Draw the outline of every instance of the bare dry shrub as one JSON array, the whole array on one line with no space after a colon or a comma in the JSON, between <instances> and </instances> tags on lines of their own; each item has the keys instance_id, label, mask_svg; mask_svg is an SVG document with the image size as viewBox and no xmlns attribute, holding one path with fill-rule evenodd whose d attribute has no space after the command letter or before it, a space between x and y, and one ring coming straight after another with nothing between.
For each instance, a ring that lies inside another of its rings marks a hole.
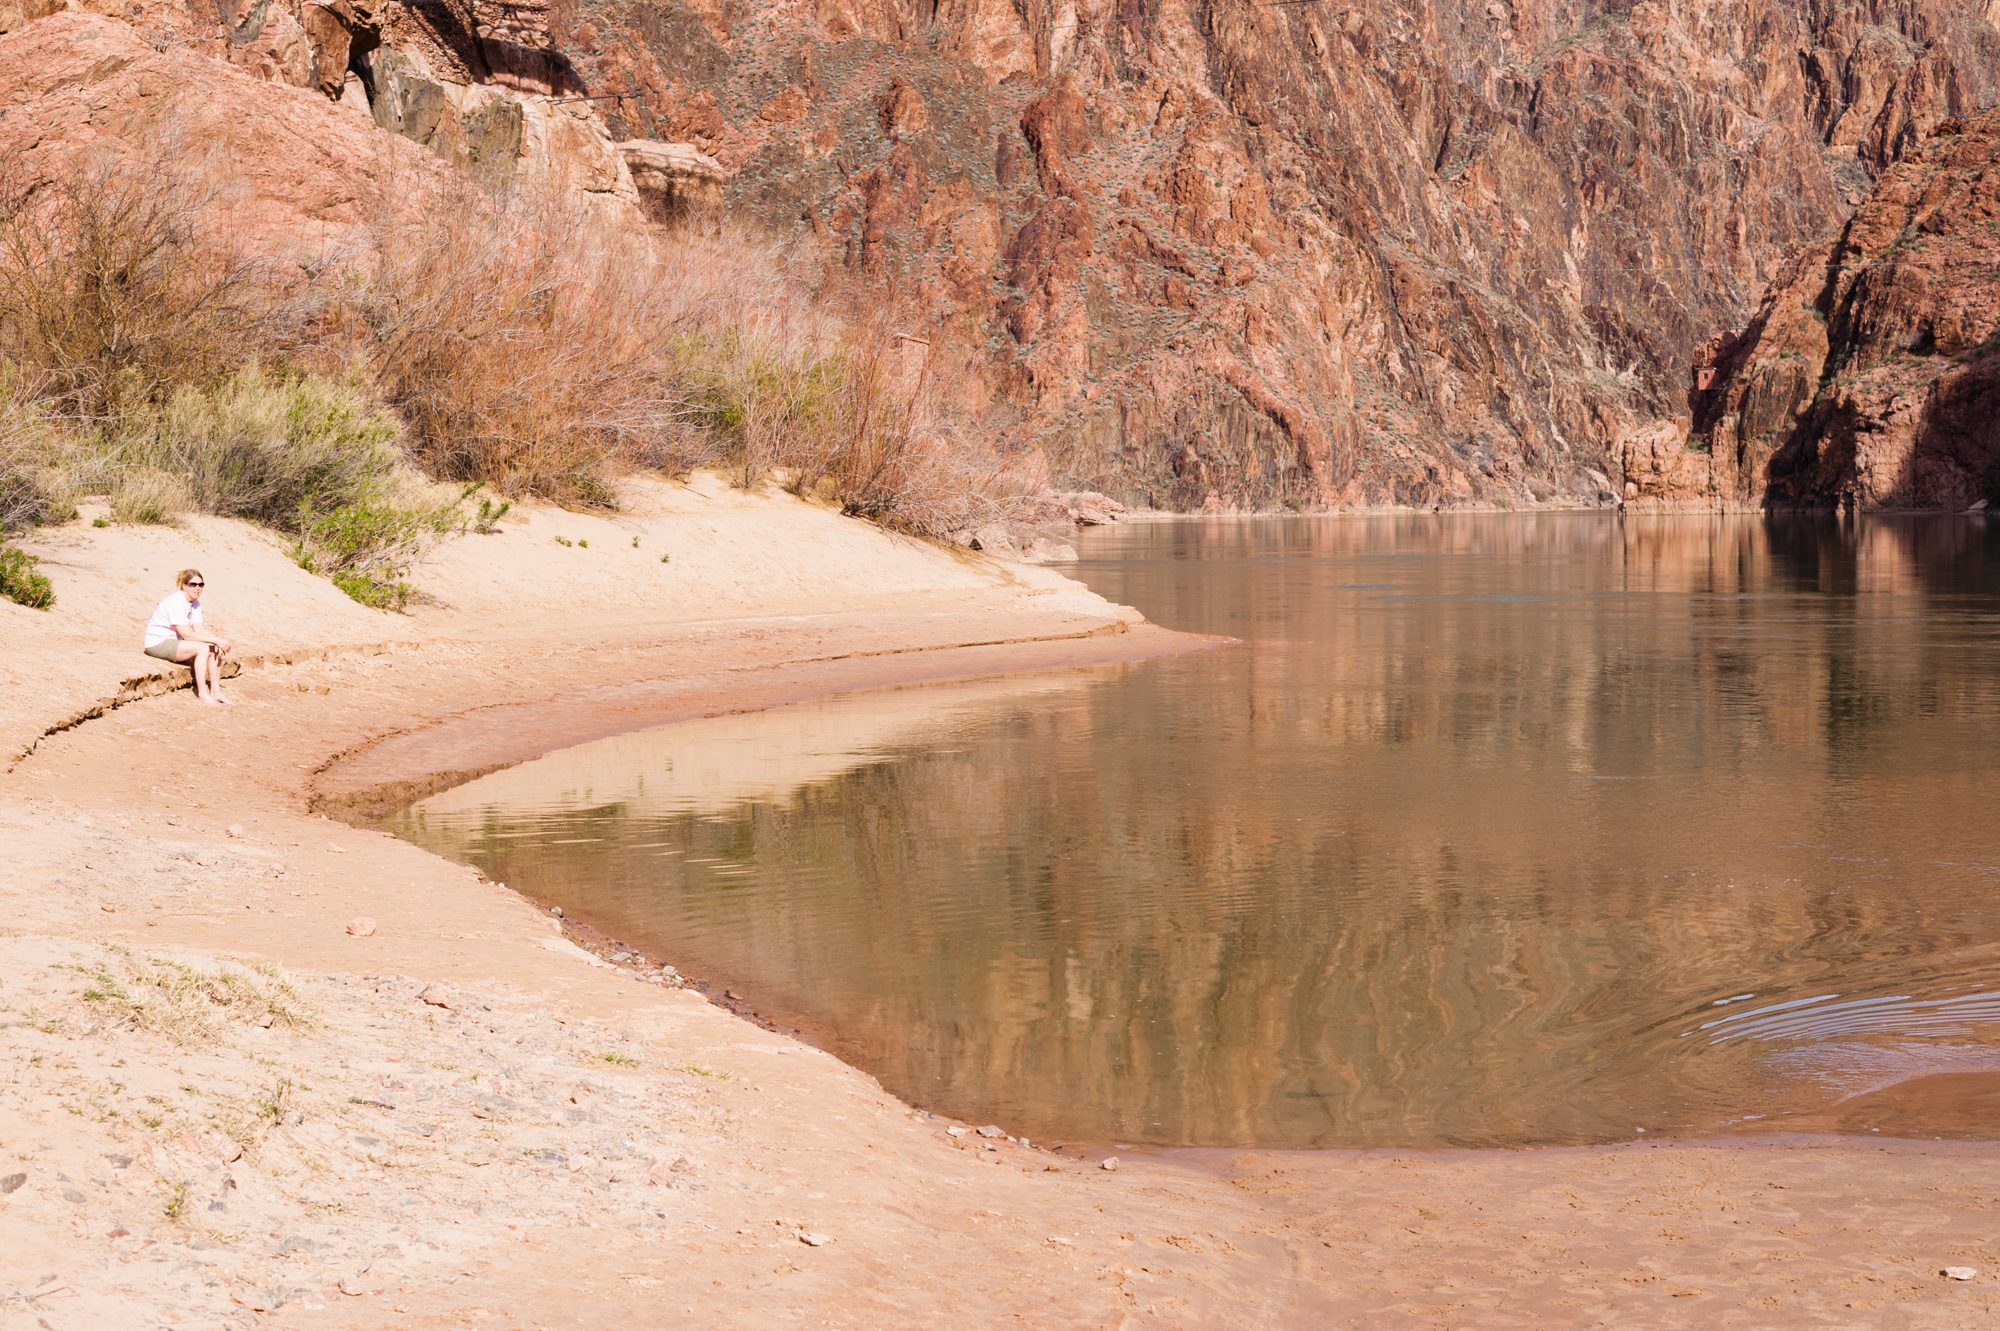
<instances>
[{"instance_id":1,"label":"bare dry shrub","mask_svg":"<svg viewBox=\"0 0 2000 1331\"><path fill-rule=\"evenodd\" d=\"M608 505L616 471L659 458L677 425L675 385L657 345L669 293L652 282L654 267L643 236L592 223L580 209L469 194L438 216L389 218L378 223L348 300L363 341L357 349L380 393L407 424L406 446L425 471L442 479L485 482L506 495L532 494L571 504Z\"/></svg>"},{"instance_id":2,"label":"bare dry shrub","mask_svg":"<svg viewBox=\"0 0 2000 1331\"><path fill-rule=\"evenodd\" d=\"M0 523L36 520L56 507L22 477L59 475L74 493L112 493L125 520L166 520L182 507L257 520L293 533L398 514L376 485L405 454L431 477L587 506L613 503L615 476L632 468L726 467L746 486L769 476L883 524L936 536L994 518L1008 491L996 421L937 391L936 360L900 303L859 289L828 289L819 263L758 237L710 228L664 234L603 219L575 201L490 196L474 188L421 212L388 210L347 252L287 265L252 260L231 242L220 166L166 138L116 158L89 160L37 188L0 181L0 354L36 392L0 398L0 410L65 416L73 424L58 467L29 448L0 445Z\"/></svg>"},{"instance_id":3,"label":"bare dry shrub","mask_svg":"<svg viewBox=\"0 0 2000 1331\"><path fill-rule=\"evenodd\" d=\"M795 490L837 500L849 513L936 536L995 515L1001 464L991 420L953 408L938 391L892 303L865 320L847 313L868 300L818 289L805 260L766 238L715 228L652 233L606 224L572 203L475 197L437 221L385 221L376 228L352 295L351 318L379 391L409 426L408 445L429 474L572 503L608 502L612 475L632 467L724 467L745 486L777 473Z\"/></svg>"},{"instance_id":4,"label":"bare dry shrub","mask_svg":"<svg viewBox=\"0 0 2000 1331\"><path fill-rule=\"evenodd\" d=\"M133 525L168 525L174 523L194 504L189 486L182 477L155 467L138 466L120 470L110 488L110 519L117 523Z\"/></svg>"},{"instance_id":5,"label":"bare dry shrub","mask_svg":"<svg viewBox=\"0 0 2000 1331\"><path fill-rule=\"evenodd\" d=\"M72 487L64 465L66 453L63 431L49 416L46 406L26 390L16 369L0 360L0 536L73 511L70 498Z\"/></svg>"},{"instance_id":6,"label":"bare dry shrub","mask_svg":"<svg viewBox=\"0 0 2000 1331\"><path fill-rule=\"evenodd\" d=\"M17 167L0 174L0 355L18 366L55 410L87 421L105 423L165 396L177 385L209 382L249 355L268 354L282 341L286 299L273 271L231 244L222 225L228 200L219 166L165 138L126 154L83 156L45 179Z\"/></svg>"}]
</instances>

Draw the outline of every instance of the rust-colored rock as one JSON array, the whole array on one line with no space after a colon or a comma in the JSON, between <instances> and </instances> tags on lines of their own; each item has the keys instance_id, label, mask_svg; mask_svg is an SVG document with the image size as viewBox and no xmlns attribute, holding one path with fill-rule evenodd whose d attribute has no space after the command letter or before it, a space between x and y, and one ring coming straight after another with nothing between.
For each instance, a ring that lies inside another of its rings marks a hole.
<instances>
[{"instance_id":1,"label":"rust-colored rock","mask_svg":"<svg viewBox=\"0 0 2000 1331\"><path fill-rule=\"evenodd\" d=\"M1834 243L1802 248L1783 264L1755 315L1742 330L1704 351L1716 371L1708 389L1695 388L1694 451L1664 467L1627 457L1628 474L1645 500L1671 503L1708 498L1719 504L1953 508L2000 499L2000 225L2000 111L1986 110L1949 123L1884 175Z\"/></svg>"},{"instance_id":2,"label":"rust-colored rock","mask_svg":"<svg viewBox=\"0 0 2000 1331\"><path fill-rule=\"evenodd\" d=\"M719 204L728 173L718 162L689 144L629 141L616 145L650 220L668 222L696 210L711 209Z\"/></svg>"},{"instance_id":3,"label":"rust-colored rock","mask_svg":"<svg viewBox=\"0 0 2000 1331\"><path fill-rule=\"evenodd\" d=\"M591 87L633 92L603 107L622 135L692 143L731 170L723 205L740 216L811 235L829 262L919 294L931 321L991 350L987 390L1018 400L1058 482L1173 506L1399 502L1428 505L1598 499L1626 441L1687 408L1687 365L1699 344L1748 318L1783 254L1836 230L1882 168L1942 118L2000 93L2000 32L1957 0L1754 0L1731 6L1669 0L1614 7L1529 0L1506 4L1147 6L1102 0L907 8L875 0L827 0L808 11L772 0L742 4L582 0L552 33Z\"/></svg>"},{"instance_id":4,"label":"rust-colored rock","mask_svg":"<svg viewBox=\"0 0 2000 1331\"><path fill-rule=\"evenodd\" d=\"M267 82L200 53L172 47L159 51L138 29L121 21L71 11L44 18L0 38L0 160L26 180L64 170L80 153L138 154L163 137L185 145L223 177L230 194L229 223L241 239L302 255L341 241L351 228L374 221L385 200L416 208L445 188L444 166L414 145L387 135L310 89Z\"/></svg>"}]
</instances>

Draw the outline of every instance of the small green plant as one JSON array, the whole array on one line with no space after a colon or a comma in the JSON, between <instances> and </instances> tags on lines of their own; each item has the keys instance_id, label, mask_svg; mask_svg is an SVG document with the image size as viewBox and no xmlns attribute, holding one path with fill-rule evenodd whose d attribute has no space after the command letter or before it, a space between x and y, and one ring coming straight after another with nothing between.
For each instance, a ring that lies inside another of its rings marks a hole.
<instances>
[{"instance_id":1,"label":"small green plant","mask_svg":"<svg viewBox=\"0 0 2000 1331\"><path fill-rule=\"evenodd\" d=\"M274 1126L282 1123L290 1107L293 1085L289 1078L280 1078L269 1090L259 1095L255 1102L260 1118Z\"/></svg>"},{"instance_id":2,"label":"small green plant","mask_svg":"<svg viewBox=\"0 0 2000 1331\"><path fill-rule=\"evenodd\" d=\"M606 1051L596 1055L597 1060L616 1066L627 1067L637 1066L639 1060L616 1051Z\"/></svg>"},{"instance_id":3,"label":"small green plant","mask_svg":"<svg viewBox=\"0 0 2000 1331\"><path fill-rule=\"evenodd\" d=\"M112 525L108 518L102 517L97 517L92 520L92 527L101 529L110 527Z\"/></svg>"},{"instance_id":4,"label":"small green plant","mask_svg":"<svg viewBox=\"0 0 2000 1331\"><path fill-rule=\"evenodd\" d=\"M684 1071L699 1077L721 1080L729 1080L733 1078L733 1073L727 1070L720 1070L696 1063L684 1064Z\"/></svg>"},{"instance_id":5,"label":"small green plant","mask_svg":"<svg viewBox=\"0 0 2000 1331\"><path fill-rule=\"evenodd\" d=\"M635 535L632 538L632 548L638 549L640 545L640 540L639 536Z\"/></svg>"},{"instance_id":6,"label":"small green plant","mask_svg":"<svg viewBox=\"0 0 2000 1331\"><path fill-rule=\"evenodd\" d=\"M490 498L481 498L479 502L479 510L472 522L472 529L476 534L487 535L494 534L498 523L511 508L511 502L503 500L496 505Z\"/></svg>"},{"instance_id":7,"label":"small green plant","mask_svg":"<svg viewBox=\"0 0 2000 1331\"><path fill-rule=\"evenodd\" d=\"M33 609L49 609L56 601L52 583L48 577L36 571L39 562L36 557L15 547L0 544L0 596Z\"/></svg>"},{"instance_id":8,"label":"small green plant","mask_svg":"<svg viewBox=\"0 0 2000 1331\"><path fill-rule=\"evenodd\" d=\"M309 572L322 573L353 600L374 608L401 611L415 592L402 576L409 563L431 542L454 528L457 522L457 502L430 508L401 508L373 494L323 513L316 511L309 499L301 502L292 558Z\"/></svg>"},{"instance_id":9,"label":"small green plant","mask_svg":"<svg viewBox=\"0 0 2000 1331\"><path fill-rule=\"evenodd\" d=\"M171 1220L178 1219L185 1211L188 1203L189 1187L187 1181L179 1181L172 1185L164 1209L165 1216Z\"/></svg>"},{"instance_id":10,"label":"small green plant","mask_svg":"<svg viewBox=\"0 0 2000 1331\"><path fill-rule=\"evenodd\" d=\"M579 539L576 544L578 548L586 549L589 548L589 543L587 539Z\"/></svg>"},{"instance_id":11,"label":"small green plant","mask_svg":"<svg viewBox=\"0 0 2000 1331\"><path fill-rule=\"evenodd\" d=\"M666 564L670 562L670 555L664 552L660 557L660 561L662 564Z\"/></svg>"},{"instance_id":12,"label":"small green plant","mask_svg":"<svg viewBox=\"0 0 2000 1331\"><path fill-rule=\"evenodd\" d=\"M573 547L575 543L563 536L559 535L553 537L556 543L566 548Z\"/></svg>"}]
</instances>

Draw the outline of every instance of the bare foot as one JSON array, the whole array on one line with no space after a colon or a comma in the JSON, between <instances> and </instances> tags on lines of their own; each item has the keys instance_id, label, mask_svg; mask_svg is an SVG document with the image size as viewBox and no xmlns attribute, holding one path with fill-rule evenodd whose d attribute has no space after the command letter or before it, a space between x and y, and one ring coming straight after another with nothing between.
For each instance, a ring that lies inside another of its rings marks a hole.
<instances>
[{"instance_id":1,"label":"bare foot","mask_svg":"<svg viewBox=\"0 0 2000 1331\"><path fill-rule=\"evenodd\" d=\"M233 705L233 699L228 697L218 696L211 700L220 705Z\"/></svg>"},{"instance_id":2,"label":"bare foot","mask_svg":"<svg viewBox=\"0 0 2000 1331\"><path fill-rule=\"evenodd\" d=\"M212 697L202 697L197 700L204 705L222 705L224 700Z\"/></svg>"}]
</instances>

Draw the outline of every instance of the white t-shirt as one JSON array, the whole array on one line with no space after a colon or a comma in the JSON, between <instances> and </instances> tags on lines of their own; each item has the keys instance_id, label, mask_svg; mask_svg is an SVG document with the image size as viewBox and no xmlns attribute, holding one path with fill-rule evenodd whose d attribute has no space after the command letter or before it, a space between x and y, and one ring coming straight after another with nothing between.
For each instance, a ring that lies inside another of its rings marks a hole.
<instances>
[{"instance_id":1,"label":"white t-shirt","mask_svg":"<svg viewBox=\"0 0 2000 1331\"><path fill-rule=\"evenodd\" d=\"M189 627L202 625L202 612L198 602L191 602L184 591L177 590L163 599L156 608L146 626L144 646L150 648L173 640L179 636L175 631L175 626Z\"/></svg>"}]
</instances>

